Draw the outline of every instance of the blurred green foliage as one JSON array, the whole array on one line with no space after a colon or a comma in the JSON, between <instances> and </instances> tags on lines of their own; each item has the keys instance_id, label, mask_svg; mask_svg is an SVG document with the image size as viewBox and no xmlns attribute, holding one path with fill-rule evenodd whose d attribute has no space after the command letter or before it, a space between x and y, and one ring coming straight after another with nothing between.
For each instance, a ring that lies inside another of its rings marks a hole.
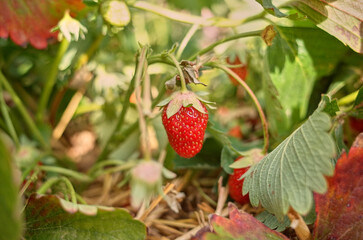
<instances>
[{"instance_id":1,"label":"blurred green foliage","mask_svg":"<svg viewBox=\"0 0 363 240\"><path fill-rule=\"evenodd\" d=\"M150 87L152 112L145 114L150 133L152 158L165 160L164 166L173 171L181 169L208 170L222 169L231 173L230 165L239 152L262 147L263 131L261 121L250 97L243 87L231 84L229 77L220 70L205 65L201 70L199 80L208 86L188 86L192 90L216 104L218 109L209 111L213 128L208 128L203 150L192 159L184 159L176 155L170 146L160 118L160 109L155 105L172 93L165 89L165 82L176 76L177 70L160 54L186 41L179 60L186 60L201 50L218 41L239 33L259 31L272 23L277 34L270 47L259 37L242 38L220 44L201 57L202 61L226 64L226 57L237 57L249 67L246 82L256 96L267 116L270 135L270 150L272 150L308 118L317 107L323 94L331 94L328 103L335 104L327 109L337 123L336 142L340 150L353 140L356 133L343 121L348 116L361 116L362 108L352 104L362 98L361 91L356 101L354 95L362 85L363 60L361 56L318 27L294 8L286 7L279 10L269 1L263 1L263 7L253 0L240 1L236 0L204 0L198 1L186 0L150 1L153 6L163 10L158 12L140 7L141 1L126 1L131 15L130 23L122 27L112 25L104 20L99 5L101 1L88 1L86 6L75 18L88 29L84 39L70 42L58 65L53 64L61 49L57 39L50 40L47 49L38 50L30 46L17 46L9 39L0 38L0 69L34 121L37 129L49 148L44 148L34 136L31 127L27 124L12 95L4 87L0 127L4 134L11 136L11 127L7 121L3 110L7 111L20 143L13 151L17 165L22 171L22 180L27 180L30 173L39 165L62 167L67 170L85 171L93 168L105 160L112 160L122 164L126 161L140 160L144 157L140 143L140 118L134 95L134 78L141 46L149 46L147 73L150 77ZM46 111L39 114L39 103L47 82L54 71L56 80L46 105ZM54 142L54 131L65 115L69 120L61 138ZM200 16L214 21L207 23L203 22L193 33L194 16L200 20ZM15 185L9 182L9 187L6 201L15 201ZM47 177L58 177L66 175L67 171L52 171ZM83 132L90 133L84 146L77 136ZM85 189L85 185L73 180L72 173L68 176L77 189ZM287 18L277 18L264 12L264 8L274 8L273 14L280 17L286 14ZM178 19L178 14L192 14L189 19ZM18 220L12 225L16 232L20 225ZM7 172L9 167L7 161L1 170ZM174 11L172 16L165 17L168 10ZM8 182L10 176L0 174ZM227 25L220 27L213 26L222 23ZM73 112L66 112L75 105ZM106 171L109 165L101 166ZM231 134L232 129L238 133Z\"/></svg>"}]
</instances>

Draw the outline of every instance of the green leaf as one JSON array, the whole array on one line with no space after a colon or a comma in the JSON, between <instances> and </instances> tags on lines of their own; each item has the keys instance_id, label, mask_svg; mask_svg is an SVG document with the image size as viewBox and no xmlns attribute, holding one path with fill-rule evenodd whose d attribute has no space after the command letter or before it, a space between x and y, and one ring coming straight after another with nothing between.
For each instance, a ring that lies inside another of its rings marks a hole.
<instances>
[{"instance_id":1,"label":"green leaf","mask_svg":"<svg viewBox=\"0 0 363 240\"><path fill-rule=\"evenodd\" d=\"M256 218L257 219L263 223L268 227L279 232L285 231L284 230L288 227L289 227L291 223L288 217L286 216L285 215L283 221L278 221L278 220L275 216L271 214L267 211L263 211L263 212L257 215Z\"/></svg>"},{"instance_id":2,"label":"green leaf","mask_svg":"<svg viewBox=\"0 0 363 240\"><path fill-rule=\"evenodd\" d=\"M291 225L291 223L288 217L284 216L283 220L279 221L275 216L267 211L263 211L263 212L257 215L256 218L257 219L262 222L268 227L279 232L281 232ZM315 207L312 207L311 211L306 216L302 216L306 224L312 224L315 222L316 216Z\"/></svg>"},{"instance_id":3,"label":"green leaf","mask_svg":"<svg viewBox=\"0 0 363 240\"><path fill-rule=\"evenodd\" d=\"M133 219L129 213L122 209L100 207L70 203L55 196L43 196L32 194L28 201L25 209L26 223L27 223L25 237L29 240L36 240L61 239L65 240L82 239L125 240L123 239L134 240L146 239L146 229L144 224L139 221Z\"/></svg>"},{"instance_id":4,"label":"green leaf","mask_svg":"<svg viewBox=\"0 0 363 240\"><path fill-rule=\"evenodd\" d=\"M265 209L276 215L280 220L286 214L290 206L303 215L308 213L312 206L313 202L313 196L312 191L322 193L326 191L327 185L324 176L329 176L333 174L334 168L330 159L335 155L335 144L328 132L331 126L330 117L325 113L316 111L307 121L287 138L275 149L257 164L250 168L244 175L245 179L243 187L243 195L249 192L250 200L253 206L257 206L260 202Z\"/></svg>"},{"instance_id":5,"label":"green leaf","mask_svg":"<svg viewBox=\"0 0 363 240\"><path fill-rule=\"evenodd\" d=\"M361 6L362 2L354 0L338 1L303 0L298 0L290 3L295 7L308 16L313 21L317 24L317 26L335 37L345 44L351 47L355 52L363 53L362 36L362 32L361 28L362 24L362 15Z\"/></svg>"},{"instance_id":6,"label":"green leaf","mask_svg":"<svg viewBox=\"0 0 363 240\"><path fill-rule=\"evenodd\" d=\"M334 135L335 141L336 143L338 156L340 156L342 154L343 150L348 154L349 153L349 149L346 145L344 141L343 128L343 124L341 123L335 128ZM335 160L337 160L336 158Z\"/></svg>"},{"instance_id":7,"label":"green leaf","mask_svg":"<svg viewBox=\"0 0 363 240\"><path fill-rule=\"evenodd\" d=\"M279 99L279 93L271 79L270 75L265 73L263 77L263 88L264 96L265 100L266 110L269 126L269 130L271 134L271 138L272 137L276 139L279 139L288 135L290 126L289 121L287 117L283 107ZM265 64L265 68L269 68L266 66L269 64ZM265 69L265 72L270 71L267 69Z\"/></svg>"},{"instance_id":8,"label":"green leaf","mask_svg":"<svg viewBox=\"0 0 363 240\"><path fill-rule=\"evenodd\" d=\"M261 4L264 9L269 13L277 17L286 17L287 15L279 11L280 10L273 5L271 0L256 0L257 2Z\"/></svg>"},{"instance_id":9,"label":"green leaf","mask_svg":"<svg viewBox=\"0 0 363 240\"><path fill-rule=\"evenodd\" d=\"M331 116L336 116L336 112L340 111L337 100L336 99L332 100L331 100L330 96L326 95L325 94L322 98L322 99L325 103L325 106L323 111L327 113Z\"/></svg>"},{"instance_id":10,"label":"green leaf","mask_svg":"<svg viewBox=\"0 0 363 240\"><path fill-rule=\"evenodd\" d=\"M354 105L355 106L356 106L360 105L363 101L363 87L361 87L358 92L358 94L355 100Z\"/></svg>"},{"instance_id":11,"label":"green leaf","mask_svg":"<svg viewBox=\"0 0 363 240\"><path fill-rule=\"evenodd\" d=\"M123 142L122 142L110 153L109 158L114 159L125 160L125 161L129 159L132 154L138 149L139 145L139 138L140 134L139 130L132 132Z\"/></svg>"},{"instance_id":12,"label":"green leaf","mask_svg":"<svg viewBox=\"0 0 363 240\"><path fill-rule=\"evenodd\" d=\"M215 122L211 119L209 119L207 127L207 132L212 135L215 139L221 143L222 145L231 146L231 142L229 138L228 138L226 134L222 129L218 129L216 122Z\"/></svg>"},{"instance_id":13,"label":"green leaf","mask_svg":"<svg viewBox=\"0 0 363 240\"><path fill-rule=\"evenodd\" d=\"M233 154L229 148L228 146L224 146L221 153L221 166L224 170L225 172L229 174L233 174L233 170L230 166L234 161L235 158Z\"/></svg>"},{"instance_id":14,"label":"green leaf","mask_svg":"<svg viewBox=\"0 0 363 240\"><path fill-rule=\"evenodd\" d=\"M83 0L83 3L90 7L93 7L98 6L99 2L98 4L98 0Z\"/></svg>"},{"instance_id":15,"label":"green leaf","mask_svg":"<svg viewBox=\"0 0 363 240\"><path fill-rule=\"evenodd\" d=\"M21 229L21 216L19 207L20 205L18 197L18 190L14 182L13 175L13 170L11 167L11 158L2 140L0 135L0 154L1 158L0 163L0 180L1 184L0 191L0 227L0 233L1 231L0 240L16 240L20 239Z\"/></svg>"},{"instance_id":16,"label":"green leaf","mask_svg":"<svg viewBox=\"0 0 363 240\"><path fill-rule=\"evenodd\" d=\"M339 60L347 50L340 42L328 34L316 28L298 27L287 27L275 26L278 33L273 41L273 45L267 48L266 57L267 70L269 74L267 77L271 79L272 84L269 82L265 82L265 87L269 88L273 85L275 86L278 94L277 98L282 107L284 114L279 110L278 115L279 119L273 120L271 124L275 127L274 131L279 130L278 128L289 129L295 124L304 119L307 111L310 96L316 80L331 73L334 69ZM272 93L269 93L270 97L267 100L267 112L270 119L277 114L271 115L272 110L280 107L273 92L274 88L271 88ZM284 113L289 121L287 122L279 122L279 120L286 120ZM319 39L319 41L311 41L311 39ZM269 104L271 97L274 102ZM282 124L287 124L287 126L278 126ZM272 103L272 109L268 109Z\"/></svg>"}]
</instances>

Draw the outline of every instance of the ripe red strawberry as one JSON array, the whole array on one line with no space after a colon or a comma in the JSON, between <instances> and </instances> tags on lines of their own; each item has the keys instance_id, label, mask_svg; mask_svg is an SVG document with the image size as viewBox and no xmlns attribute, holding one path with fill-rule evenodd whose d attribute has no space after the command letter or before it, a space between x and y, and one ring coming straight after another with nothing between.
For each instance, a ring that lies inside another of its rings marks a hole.
<instances>
[{"instance_id":1,"label":"ripe red strawberry","mask_svg":"<svg viewBox=\"0 0 363 240\"><path fill-rule=\"evenodd\" d=\"M245 80L247 76L247 65L245 64L243 65L238 56L236 56L233 61L232 61L228 56L226 60L228 64L233 65L242 65L241 67L230 68L233 72L237 74L242 80ZM232 84L236 86L240 84L233 78L233 77L229 75L229 78Z\"/></svg>"},{"instance_id":2,"label":"ripe red strawberry","mask_svg":"<svg viewBox=\"0 0 363 240\"><path fill-rule=\"evenodd\" d=\"M167 133L168 139L172 147L181 157L190 158L196 155L201 149L203 144L204 134L207 126L208 118L208 112L205 106L203 105L195 94L191 92L176 92L172 97L164 108L162 114L162 122Z\"/></svg>"},{"instance_id":3,"label":"ripe red strawberry","mask_svg":"<svg viewBox=\"0 0 363 240\"><path fill-rule=\"evenodd\" d=\"M249 199L249 194L247 194L243 196L242 193L242 188L244 180L245 179L239 180L242 175L250 168L248 167L245 168L235 169L232 175L230 175L228 182L229 190L229 194L233 200L234 199L237 202L243 205L250 202ZM235 161L239 160L241 158L237 158Z\"/></svg>"}]
</instances>

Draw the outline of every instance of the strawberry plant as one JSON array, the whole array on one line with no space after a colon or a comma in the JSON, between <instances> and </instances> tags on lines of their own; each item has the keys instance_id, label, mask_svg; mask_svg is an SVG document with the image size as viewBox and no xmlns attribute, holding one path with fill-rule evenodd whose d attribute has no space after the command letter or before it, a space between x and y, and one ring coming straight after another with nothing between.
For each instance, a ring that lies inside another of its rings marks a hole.
<instances>
[{"instance_id":1,"label":"strawberry plant","mask_svg":"<svg viewBox=\"0 0 363 240\"><path fill-rule=\"evenodd\" d=\"M204 133L207 126L208 117L208 113L206 108L202 104L197 102L204 112L201 112L192 106L183 107L185 106L180 106L177 112L173 115L167 116L168 109L173 107L175 107L171 105L174 103L169 103L164 109L162 115L162 121L167 133L169 142L173 148L179 155L183 157L188 158L192 157L199 153L202 147L204 138Z\"/></svg>"},{"instance_id":2,"label":"strawberry plant","mask_svg":"<svg viewBox=\"0 0 363 240\"><path fill-rule=\"evenodd\" d=\"M0 181L0 240L37 239L149 239L361 239L363 230L362 149L363 90L362 25L361 1L347 1L291 0L277 6L277 1L218 1L181 1L68 0L52 1L13 0L0 2Z\"/></svg>"},{"instance_id":3,"label":"strawberry plant","mask_svg":"<svg viewBox=\"0 0 363 240\"><path fill-rule=\"evenodd\" d=\"M232 199L239 203L243 205L247 203L249 203L249 198L248 194L244 195L244 196L241 194L244 180L240 178L242 177L242 175L246 173L249 168L247 167L248 168L234 169L233 174L229 177L228 182L229 189L229 193Z\"/></svg>"}]
</instances>

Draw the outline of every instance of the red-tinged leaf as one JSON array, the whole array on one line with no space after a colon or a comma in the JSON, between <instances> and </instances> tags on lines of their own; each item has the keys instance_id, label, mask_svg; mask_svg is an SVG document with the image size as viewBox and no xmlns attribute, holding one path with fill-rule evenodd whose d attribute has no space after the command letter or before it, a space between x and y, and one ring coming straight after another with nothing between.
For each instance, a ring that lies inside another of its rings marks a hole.
<instances>
[{"instance_id":1,"label":"red-tinged leaf","mask_svg":"<svg viewBox=\"0 0 363 240\"><path fill-rule=\"evenodd\" d=\"M206 232L206 229L202 229L202 234L199 233L192 239L199 240L230 239L250 240L255 239L289 239L282 234L267 227L251 215L244 212L240 212L234 204L229 203L229 219L223 217L215 214L211 215L210 219L210 223L213 229L213 232Z\"/></svg>"},{"instance_id":2,"label":"red-tinged leaf","mask_svg":"<svg viewBox=\"0 0 363 240\"><path fill-rule=\"evenodd\" d=\"M362 28L362 1L360 0L329 1L325 0L297 0L289 2L303 13L307 15L309 19L316 23L318 27L322 29L335 37L358 53L363 53Z\"/></svg>"},{"instance_id":3,"label":"red-tinged leaf","mask_svg":"<svg viewBox=\"0 0 363 240\"><path fill-rule=\"evenodd\" d=\"M34 48L41 49L47 48L48 40L56 39L57 33L55 32L51 33L51 29L56 26L59 20L63 17L65 10L69 9L74 14L76 13L84 7L82 0L36 0L38 1L30 0L7 0L3 1L0 1L0 37L5 38L10 37L17 45L25 46L29 42Z\"/></svg>"},{"instance_id":4,"label":"red-tinged leaf","mask_svg":"<svg viewBox=\"0 0 363 240\"><path fill-rule=\"evenodd\" d=\"M360 133L353 144L349 152L349 154L343 153L337 163L334 176L329 178L328 179L329 188L327 193L323 195L315 195L317 218L315 224L314 239L337 239L342 240L359 239L363 239L363 133Z\"/></svg>"}]
</instances>

